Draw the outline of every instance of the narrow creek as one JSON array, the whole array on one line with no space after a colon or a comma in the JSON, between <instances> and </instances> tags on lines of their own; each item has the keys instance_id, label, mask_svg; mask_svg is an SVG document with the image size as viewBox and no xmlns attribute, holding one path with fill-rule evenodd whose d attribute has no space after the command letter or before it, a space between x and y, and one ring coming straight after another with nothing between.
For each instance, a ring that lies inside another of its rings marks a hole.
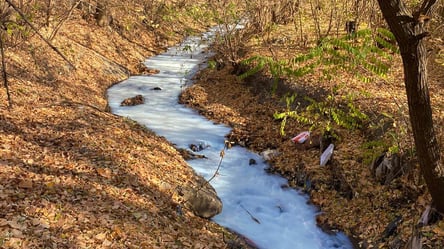
<instances>
[{"instance_id":1,"label":"narrow creek","mask_svg":"<svg viewBox=\"0 0 444 249\"><path fill-rule=\"evenodd\" d=\"M223 203L223 211L213 218L213 221L246 237L260 248L268 249L329 248L353 248L347 237L343 233L329 234L322 231L316 224L315 217L318 211L315 207L307 204L308 197L294 189L281 187L288 182L280 176L268 174L265 170L268 166L260 156L241 147L236 146L226 151L218 175L210 181ZM199 174L208 179L213 176L219 164L220 152L224 147L224 137L231 129L224 125L217 125L201 116L196 112L178 103L178 97L183 87L190 83L193 75L205 66L206 59L209 55L206 51L208 39L214 34L214 29L200 37L190 37L181 44L170 48L164 53L148 59L143 63L148 67L160 70L158 74L147 76L134 76L110 88L107 93L109 104L113 113L136 121L152 130L157 134L166 138L178 147L187 149L190 144L202 144L206 149L198 153L204 154L207 158L188 161L189 165ZM119 106L123 100L138 95L142 95L146 103L136 106ZM254 159L258 164L249 165L250 159ZM158 87L162 90L152 90Z\"/></svg>"}]
</instances>

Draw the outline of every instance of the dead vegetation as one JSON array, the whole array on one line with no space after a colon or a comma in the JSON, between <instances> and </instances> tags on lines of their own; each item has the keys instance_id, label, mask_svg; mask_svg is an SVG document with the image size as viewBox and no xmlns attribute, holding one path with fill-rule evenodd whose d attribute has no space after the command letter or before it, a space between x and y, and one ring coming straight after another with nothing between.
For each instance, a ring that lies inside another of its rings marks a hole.
<instances>
[{"instance_id":1,"label":"dead vegetation","mask_svg":"<svg viewBox=\"0 0 444 249\"><path fill-rule=\"evenodd\" d=\"M194 174L173 146L163 139L131 121L106 112L106 89L132 74L140 73L140 63L147 57L164 50L168 45L175 44L191 31L206 29L186 15L180 16L191 3L184 1L180 7L171 1L102 1L103 6L95 1L11 1L23 15L4 2L1 7L1 35L4 51L3 86L0 92L0 248L228 248L229 244L240 245L237 237L207 220L196 217L181 205L175 189L190 183Z\"/></svg>"}]
</instances>

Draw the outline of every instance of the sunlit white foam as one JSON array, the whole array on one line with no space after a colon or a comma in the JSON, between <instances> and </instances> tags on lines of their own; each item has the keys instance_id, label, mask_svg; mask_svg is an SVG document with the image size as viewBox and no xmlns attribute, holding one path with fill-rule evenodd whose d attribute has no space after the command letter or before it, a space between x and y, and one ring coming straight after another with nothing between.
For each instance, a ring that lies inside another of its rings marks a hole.
<instances>
[{"instance_id":1,"label":"sunlit white foam","mask_svg":"<svg viewBox=\"0 0 444 249\"><path fill-rule=\"evenodd\" d=\"M219 173L211 182L221 199L224 206L221 214L214 217L214 221L237 232L248 238L261 248L274 249L291 249L352 248L347 238L342 234L330 235L323 232L317 226L315 220L316 208L307 204L307 196L295 190L281 187L287 183L284 178L274 175L267 174L265 170L267 166L260 156L240 147L234 147L226 151ZM123 82L114 86L108 90L108 96L109 104L113 113L130 118L148 127L159 135L163 136L180 147L185 148L194 143L205 143L205 149L199 152L206 155L207 159L192 160L188 162L196 172L208 179L213 176L218 166L220 158L219 153L224 147L224 136L231 130L223 125L216 125L212 122L200 116L195 112L177 103L180 92L187 80L191 79L192 75L204 66L207 55L204 51L208 43L199 38L194 37L162 54L151 58L145 61L146 66L160 70L159 74L148 76L134 76ZM129 107L120 105L123 99L142 94L146 101L141 105ZM258 164L249 165L250 159L254 159ZM161 87L161 91L151 90L155 87ZM211 31L202 37L211 37Z\"/></svg>"}]
</instances>

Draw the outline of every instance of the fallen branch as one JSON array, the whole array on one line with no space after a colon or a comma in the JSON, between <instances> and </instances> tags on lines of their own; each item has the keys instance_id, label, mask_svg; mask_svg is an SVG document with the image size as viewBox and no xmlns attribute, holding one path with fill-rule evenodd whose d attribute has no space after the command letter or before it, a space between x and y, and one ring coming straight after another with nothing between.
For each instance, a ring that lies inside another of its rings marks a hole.
<instances>
[{"instance_id":1,"label":"fallen branch","mask_svg":"<svg viewBox=\"0 0 444 249\"><path fill-rule=\"evenodd\" d=\"M207 180L206 180L197 188L195 192L197 193L198 192L206 185L208 184L209 185L212 180L219 174L219 170L220 170L223 159L225 155L225 150L231 147L231 143L230 142L226 140L223 148L220 152L220 160L217 168L215 172L212 177L211 177ZM187 202L188 200L189 199L185 199L184 202Z\"/></svg>"},{"instance_id":2,"label":"fallen branch","mask_svg":"<svg viewBox=\"0 0 444 249\"><path fill-rule=\"evenodd\" d=\"M208 180L207 181L208 185L210 182L210 181L214 179L219 173L219 172L221 165L222 162L225 154L225 149L229 148L230 143L229 141L225 141L224 148L221 150L220 155L220 160L217 168L215 172L212 177Z\"/></svg>"},{"instance_id":3,"label":"fallen branch","mask_svg":"<svg viewBox=\"0 0 444 249\"><path fill-rule=\"evenodd\" d=\"M240 204L240 206L243 210L247 212L247 213L253 220L254 221L259 224L261 224L259 220L252 215L247 209Z\"/></svg>"},{"instance_id":4,"label":"fallen branch","mask_svg":"<svg viewBox=\"0 0 444 249\"><path fill-rule=\"evenodd\" d=\"M58 54L74 69L76 69L76 68L60 51L49 41L41 34L27 18L20 9L11 2L11 0L5 0L21 17L31 28L42 40L46 42L49 47L50 47Z\"/></svg>"}]
</instances>

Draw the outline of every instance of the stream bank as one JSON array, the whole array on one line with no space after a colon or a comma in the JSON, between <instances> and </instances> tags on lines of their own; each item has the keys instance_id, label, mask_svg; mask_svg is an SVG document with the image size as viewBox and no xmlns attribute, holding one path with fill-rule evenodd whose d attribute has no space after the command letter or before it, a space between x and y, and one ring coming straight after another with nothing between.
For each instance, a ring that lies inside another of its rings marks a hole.
<instances>
[{"instance_id":1,"label":"stream bank","mask_svg":"<svg viewBox=\"0 0 444 249\"><path fill-rule=\"evenodd\" d=\"M321 101L326 98L331 89L338 86L337 82L344 82L340 87L341 92L358 94L354 103L370 116L371 125L378 121L377 117L382 113L389 114L391 118L380 121L389 129L383 132L385 136L396 135L399 143L407 149L413 144L409 140L407 110L404 87L402 81L402 70L395 70L402 67L399 56L394 57L393 68L385 82L376 82L368 83L357 81L350 71L339 75L337 81L325 82L319 80L322 68L305 77L280 81L276 94L271 91L274 81L267 72L261 72L243 80L232 74L233 70L228 63L225 68L207 69L196 76L194 85L184 92L182 101L213 121L229 125L234 128L228 137L231 141L241 144L254 151L260 152L271 148L280 151L280 155L270 160L270 171L281 175L288 179L290 186L304 188L309 192L311 201L322 210L317 219L321 226L331 229L338 229L355 238L360 248L402 248L413 237L422 236L423 248L442 248L442 221L416 230L411 224L416 224L431 202L429 195L420 173L419 166L413 161L409 170L388 184L382 184L373 176L367 158L381 148L368 146L372 144L384 143L379 132L379 138L369 129L355 130L335 129L341 139L335 145L335 164L323 168L319 167L319 148L300 149L291 142L292 136L311 128L294 120L288 120L284 136L280 135L280 121L273 118L274 113L287 111L285 97L294 93L299 94L296 101L302 101L305 96ZM275 56L279 59L291 58L292 54L303 53L304 48L290 44L273 44L271 52L269 43L262 46L248 44L246 58L253 56ZM439 104L442 97L439 93L442 86L442 74L436 63L432 63L433 74L430 75L430 86L434 93L431 97ZM273 37L282 35L277 30ZM443 122L441 118L436 118L439 124ZM294 36L290 41L298 40ZM301 105L300 111L306 106Z\"/></svg>"},{"instance_id":2,"label":"stream bank","mask_svg":"<svg viewBox=\"0 0 444 249\"><path fill-rule=\"evenodd\" d=\"M205 34L202 38L190 37L181 44L145 61L147 67L159 70L159 73L148 76L134 76L108 90L109 104L113 113L132 119L146 126L161 136L165 137L178 147L186 149L192 144L203 145L201 153L205 155L205 159L196 159L188 162L198 174L204 176L216 190L224 206L221 213L212 219L247 238L260 248L348 248L352 247L343 234L330 235L322 232L316 224L315 216L317 212L315 207L307 205L307 197L287 186L286 180L276 175L271 175L266 172L268 166L262 157L237 146L225 150L225 135L231 131L226 125L217 125L178 103L178 96L183 88L196 72L203 69L207 54L202 52L207 47L206 43L212 32ZM121 106L122 101L130 97L140 95L145 99L145 103L134 106Z\"/></svg>"}]
</instances>

